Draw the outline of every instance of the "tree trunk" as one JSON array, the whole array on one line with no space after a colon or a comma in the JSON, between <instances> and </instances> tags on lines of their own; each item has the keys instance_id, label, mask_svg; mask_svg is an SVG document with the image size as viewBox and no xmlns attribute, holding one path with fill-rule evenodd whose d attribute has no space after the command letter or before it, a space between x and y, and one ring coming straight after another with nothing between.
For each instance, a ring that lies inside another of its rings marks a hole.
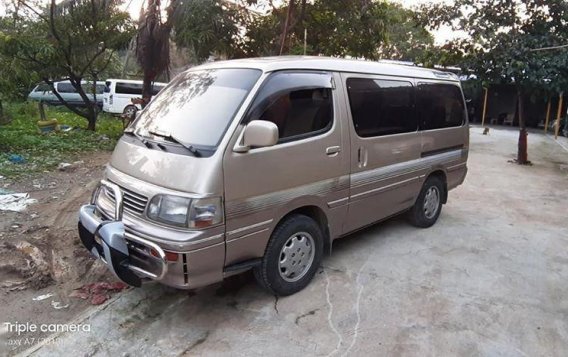
<instances>
[{"instance_id":1,"label":"tree trunk","mask_svg":"<svg viewBox=\"0 0 568 357\"><path fill-rule=\"evenodd\" d=\"M54 82L47 78L43 78L44 82L49 85L53 93L62 104L72 112L81 117L87 119L88 123L87 130L95 130L95 124L98 114L98 110L94 110L93 105L88 98L85 93L80 84L80 79L74 78L70 78L71 83L83 100L86 105L85 109L81 110L77 107L69 103L61 97L60 93L56 91L54 86Z\"/></svg>"},{"instance_id":2,"label":"tree trunk","mask_svg":"<svg viewBox=\"0 0 568 357\"><path fill-rule=\"evenodd\" d=\"M10 121L6 114L6 116L5 117L3 106L2 100L0 98L0 125L6 124Z\"/></svg>"},{"instance_id":3,"label":"tree trunk","mask_svg":"<svg viewBox=\"0 0 568 357\"><path fill-rule=\"evenodd\" d=\"M517 164L525 165L529 163L528 158L528 145L527 138L528 134L526 128L524 113L523 93L521 88L517 86L517 106L519 125L519 138L518 143Z\"/></svg>"},{"instance_id":4,"label":"tree trunk","mask_svg":"<svg viewBox=\"0 0 568 357\"><path fill-rule=\"evenodd\" d=\"M95 113L92 117L87 118L88 122L87 130L94 131L96 131L96 122L97 118Z\"/></svg>"},{"instance_id":5,"label":"tree trunk","mask_svg":"<svg viewBox=\"0 0 568 357\"><path fill-rule=\"evenodd\" d=\"M150 102L152 95L152 85L155 79L156 75L154 71L152 70L144 70L143 82L142 95L143 102L142 104L142 108L143 108Z\"/></svg>"},{"instance_id":6,"label":"tree trunk","mask_svg":"<svg viewBox=\"0 0 568 357\"><path fill-rule=\"evenodd\" d=\"M286 38L287 40L289 26L291 19L293 9L295 4L295 0L290 0L288 6L287 13L281 36L280 42L280 46L279 55L283 54L285 50Z\"/></svg>"},{"instance_id":7,"label":"tree trunk","mask_svg":"<svg viewBox=\"0 0 568 357\"><path fill-rule=\"evenodd\" d=\"M45 121L47 120L45 112L45 104L43 101L39 101L41 102L38 102L38 109L41 121Z\"/></svg>"}]
</instances>

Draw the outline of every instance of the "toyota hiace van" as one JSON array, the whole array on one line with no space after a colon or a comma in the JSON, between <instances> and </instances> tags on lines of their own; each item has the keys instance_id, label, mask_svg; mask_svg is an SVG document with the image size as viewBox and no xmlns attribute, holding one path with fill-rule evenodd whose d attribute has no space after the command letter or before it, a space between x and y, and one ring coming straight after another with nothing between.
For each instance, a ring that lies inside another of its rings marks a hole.
<instances>
[{"instance_id":1,"label":"toyota hiace van","mask_svg":"<svg viewBox=\"0 0 568 357\"><path fill-rule=\"evenodd\" d=\"M318 57L275 57L209 63L189 70L175 77L138 116L118 142L103 179L92 195L90 203L80 208L79 235L85 247L104 262L118 278L133 286L139 286L146 281L155 281L182 289L191 289L217 282L228 276L252 269L259 283L273 295L290 295L304 288L314 276L325 252L330 252L334 240L397 214L406 213L414 226L426 228L436 223L450 190L462 183L466 175L469 140L468 121L460 82L454 74L410 66Z\"/></svg>"},{"instance_id":2,"label":"toyota hiace van","mask_svg":"<svg viewBox=\"0 0 568 357\"><path fill-rule=\"evenodd\" d=\"M142 97L143 81L139 80L113 79L107 79L105 82L103 100L103 111L113 114L123 114L129 117L133 117L137 111L141 109L141 105L132 103L132 99ZM156 95L167 85L164 83L154 82L152 85L152 96Z\"/></svg>"}]
</instances>

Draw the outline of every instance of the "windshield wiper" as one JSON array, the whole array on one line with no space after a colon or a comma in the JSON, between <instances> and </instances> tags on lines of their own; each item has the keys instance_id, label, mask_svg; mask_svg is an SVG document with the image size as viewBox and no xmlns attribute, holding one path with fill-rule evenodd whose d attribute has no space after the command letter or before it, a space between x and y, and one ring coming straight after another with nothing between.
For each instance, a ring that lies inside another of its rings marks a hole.
<instances>
[{"instance_id":1,"label":"windshield wiper","mask_svg":"<svg viewBox=\"0 0 568 357\"><path fill-rule=\"evenodd\" d=\"M142 142L147 148L152 148L152 146L145 138L138 134L133 130L125 130L124 133L127 134L132 135Z\"/></svg>"},{"instance_id":2,"label":"windshield wiper","mask_svg":"<svg viewBox=\"0 0 568 357\"><path fill-rule=\"evenodd\" d=\"M150 134L167 139L176 143L180 145L186 149L196 157L200 157L202 156L200 152L190 144L187 144L181 141L169 133L165 132L151 131L149 131Z\"/></svg>"}]
</instances>

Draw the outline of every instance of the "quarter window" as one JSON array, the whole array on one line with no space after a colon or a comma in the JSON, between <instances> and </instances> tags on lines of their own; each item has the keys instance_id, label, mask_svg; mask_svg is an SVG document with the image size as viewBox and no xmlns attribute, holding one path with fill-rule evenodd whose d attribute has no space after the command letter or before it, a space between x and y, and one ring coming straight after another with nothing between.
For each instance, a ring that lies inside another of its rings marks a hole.
<instances>
[{"instance_id":1,"label":"quarter window","mask_svg":"<svg viewBox=\"0 0 568 357\"><path fill-rule=\"evenodd\" d=\"M279 142L287 142L317 135L327 131L331 128L333 120L332 75L324 72L313 73L309 72L303 73L277 72L271 76L261 90L253 105L248 120L263 120L275 123L279 130Z\"/></svg>"},{"instance_id":2,"label":"quarter window","mask_svg":"<svg viewBox=\"0 0 568 357\"><path fill-rule=\"evenodd\" d=\"M465 109L461 92L458 86L449 84L431 83L419 83L418 87L417 104L417 110L420 115L421 126L423 130L427 130L461 126L464 122L465 118Z\"/></svg>"},{"instance_id":3,"label":"quarter window","mask_svg":"<svg viewBox=\"0 0 568 357\"><path fill-rule=\"evenodd\" d=\"M415 115L413 104L413 87L411 82L387 80L379 80L360 78L348 78L347 85L352 117L356 133L361 137L372 137L417 131L418 125Z\"/></svg>"},{"instance_id":4,"label":"quarter window","mask_svg":"<svg viewBox=\"0 0 568 357\"><path fill-rule=\"evenodd\" d=\"M57 92L62 93L76 93L76 89L74 88L72 84L68 83L61 82L57 84Z\"/></svg>"}]
</instances>

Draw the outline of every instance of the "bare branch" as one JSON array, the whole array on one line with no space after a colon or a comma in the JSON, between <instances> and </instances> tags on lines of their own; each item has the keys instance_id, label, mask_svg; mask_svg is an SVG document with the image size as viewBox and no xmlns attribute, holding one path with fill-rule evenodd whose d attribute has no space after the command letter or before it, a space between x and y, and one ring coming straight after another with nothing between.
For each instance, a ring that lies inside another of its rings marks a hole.
<instances>
[{"instance_id":1,"label":"bare branch","mask_svg":"<svg viewBox=\"0 0 568 357\"><path fill-rule=\"evenodd\" d=\"M568 48L568 44L564 44L566 45L561 45L555 46L545 47L533 49L530 49L531 52L542 51L550 50L554 50Z\"/></svg>"}]
</instances>

